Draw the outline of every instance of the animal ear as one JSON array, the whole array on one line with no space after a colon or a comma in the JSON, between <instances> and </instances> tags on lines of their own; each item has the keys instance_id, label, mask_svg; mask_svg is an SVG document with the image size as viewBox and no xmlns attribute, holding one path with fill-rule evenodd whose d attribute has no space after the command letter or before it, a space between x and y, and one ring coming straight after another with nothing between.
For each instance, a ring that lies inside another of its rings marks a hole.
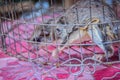
<instances>
[{"instance_id":1,"label":"animal ear","mask_svg":"<svg viewBox=\"0 0 120 80\"><path fill-rule=\"evenodd\" d=\"M49 19L46 23L46 24L50 24L54 22L54 19Z\"/></svg>"},{"instance_id":2,"label":"animal ear","mask_svg":"<svg viewBox=\"0 0 120 80\"><path fill-rule=\"evenodd\" d=\"M68 19L64 16L63 16L59 19L58 23L63 24L67 23L66 24L68 23L66 19Z\"/></svg>"},{"instance_id":3,"label":"animal ear","mask_svg":"<svg viewBox=\"0 0 120 80\"><path fill-rule=\"evenodd\" d=\"M32 33L31 37L29 39L30 41L34 41L34 39L39 38L39 37L41 33L41 29L43 29L39 26L36 26L36 27Z\"/></svg>"},{"instance_id":4,"label":"animal ear","mask_svg":"<svg viewBox=\"0 0 120 80\"><path fill-rule=\"evenodd\" d=\"M55 41L56 40L56 36L57 36L55 29L57 28L53 26L51 29L50 36L52 41Z\"/></svg>"},{"instance_id":5,"label":"animal ear","mask_svg":"<svg viewBox=\"0 0 120 80\"><path fill-rule=\"evenodd\" d=\"M47 31L42 29L40 35L38 36L44 36L42 37L46 36L49 36L50 32Z\"/></svg>"}]
</instances>

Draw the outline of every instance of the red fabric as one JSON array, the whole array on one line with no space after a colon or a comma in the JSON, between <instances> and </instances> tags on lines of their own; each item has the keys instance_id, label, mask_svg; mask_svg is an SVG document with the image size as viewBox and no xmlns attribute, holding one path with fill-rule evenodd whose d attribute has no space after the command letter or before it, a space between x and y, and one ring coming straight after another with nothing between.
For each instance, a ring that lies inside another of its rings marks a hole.
<instances>
[{"instance_id":1,"label":"red fabric","mask_svg":"<svg viewBox=\"0 0 120 80\"><path fill-rule=\"evenodd\" d=\"M44 80L56 80L56 77L59 80L74 80L75 76L74 77L73 72L74 74L78 72L83 68L79 67L60 67L56 68L50 72L52 74L45 73L47 74L41 75L41 73L46 71L50 69L49 68L45 68L41 70L42 69L38 69L40 67L38 67L34 65L35 69L37 69L38 72L38 75L33 68L33 64L32 63L20 61L15 58L8 57L8 56L3 53L5 52L0 51L0 80L35 80L38 78L42 78ZM17 34L13 35L12 32L8 35L12 38L7 37L6 40L6 41L9 46L7 47L7 51L12 53L13 54L19 53L19 52L26 57L28 56L28 52L33 59L37 58L38 57L34 54L38 53L40 56L45 57L45 59L41 59L42 62L44 62L49 58L50 54L46 54L46 51L42 49L36 52L34 50L30 52L27 51L34 48L33 47L33 46L25 41L24 42L23 38L25 39L29 38L32 32L31 30L33 30L33 25L27 24L21 24L20 26L19 24L19 29L15 29L14 32ZM96 70L94 74L92 75L86 72L91 72L88 70L92 70L92 68L87 67L89 66L84 66L84 70L83 73L78 76L78 80L91 80L95 79L96 80L100 80L104 78L109 77L107 80L111 77L120 72L120 69L117 69L113 67L115 66L120 67L120 64L117 64L109 66L104 66L102 65L96 66ZM76 47L71 47L75 49L75 50L70 49L71 54L72 56L70 57L77 57L77 55L80 55L75 51L78 51L87 54L92 53L91 51L87 50L84 48L82 48L82 52L80 48ZM68 51L70 50L66 49L63 51L67 53L64 53L60 54L60 57L63 59L67 60L68 58L68 54L65 54L70 52ZM113 78L109 80L116 80L120 79L120 75L119 74ZM102 50L101 50L96 46L94 50L97 52L102 53L103 53ZM56 47L48 46L47 50L50 52ZM38 17L37 22L41 21L41 18L39 18ZM92 50L94 49L90 47L88 49ZM50 18L50 16L46 16L46 18ZM23 33L25 32L29 32L29 36L28 33ZM72 61L75 62L77 65L77 62L76 61ZM22 39L20 42L19 39ZM16 40L12 39L15 38ZM20 35L20 36L18 35L19 33ZM11 24L10 22L9 25ZM116 50L117 52L117 49Z\"/></svg>"}]
</instances>

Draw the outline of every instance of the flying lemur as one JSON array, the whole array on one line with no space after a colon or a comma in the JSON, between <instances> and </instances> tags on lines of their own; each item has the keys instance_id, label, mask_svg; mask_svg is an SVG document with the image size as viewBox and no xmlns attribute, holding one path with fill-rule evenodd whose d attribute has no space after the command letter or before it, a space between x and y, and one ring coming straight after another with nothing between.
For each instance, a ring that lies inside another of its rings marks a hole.
<instances>
[{"instance_id":1,"label":"flying lemur","mask_svg":"<svg viewBox=\"0 0 120 80\"><path fill-rule=\"evenodd\" d=\"M114 30L113 32L114 27L119 26L119 25L120 24L116 25L112 22L117 19L116 15L112 8L104 2L102 1L104 0L80 0L77 2L72 6L63 14L55 20L53 19L48 20L45 24L47 25L43 26L45 25L39 26L37 26L32 35L30 39L31 41L44 42L51 42L60 40L60 44L62 44L58 46L58 49L53 50L52 55L54 57L58 56L58 53L62 51L71 44L79 41L79 45L82 41L88 40L90 39L91 40L100 48L102 49L105 54L96 54L92 57L94 57L99 60L100 60L105 57L108 58L112 56L113 56L114 50L112 44L107 44L104 42L110 42L116 38L117 37L119 36L115 35ZM55 24L57 25L52 25L53 24ZM48 25L52 24L50 26ZM44 46L42 45L41 45L39 46Z\"/></svg>"}]
</instances>

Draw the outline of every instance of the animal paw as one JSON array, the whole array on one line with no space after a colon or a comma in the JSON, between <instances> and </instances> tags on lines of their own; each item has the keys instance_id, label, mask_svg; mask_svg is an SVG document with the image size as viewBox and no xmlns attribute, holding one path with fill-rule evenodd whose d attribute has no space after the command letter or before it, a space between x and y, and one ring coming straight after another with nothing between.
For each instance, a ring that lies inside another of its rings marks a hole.
<instances>
[{"instance_id":1,"label":"animal paw","mask_svg":"<svg viewBox=\"0 0 120 80\"><path fill-rule=\"evenodd\" d=\"M103 57L104 59L104 54L93 54L95 55L91 58L99 61L102 61Z\"/></svg>"},{"instance_id":2,"label":"animal paw","mask_svg":"<svg viewBox=\"0 0 120 80\"><path fill-rule=\"evenodd\" d=\"M58 56L59 51L60 50L56 49L52 51L52 57L57 58Z\"/></svg>"}]
</instances>

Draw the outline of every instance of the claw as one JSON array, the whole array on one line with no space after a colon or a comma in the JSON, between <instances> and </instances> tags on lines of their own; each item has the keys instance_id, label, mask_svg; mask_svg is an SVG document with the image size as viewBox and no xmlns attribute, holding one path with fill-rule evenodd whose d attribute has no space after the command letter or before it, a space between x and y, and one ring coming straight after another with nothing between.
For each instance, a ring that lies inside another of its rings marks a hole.
<instances>
[{"instance_id":1,"label":"claw","mask_svg":"<svg viewBox=\"0 0 120 80\"><path fill-rule=\"evenodd\" d=\"M91 58L99 61L102 61L103 57L104 59L104 54L93 54L95 55Z\"/></svg>"},{"instance_id":2,"label":"claw","mask_svg":"<svg viewBox=\"0 0 120 80\"><path fill-rule=\"evenodd\" d=\"M60 62L58 62L54 65L58 68L60 67Z\"/></svg>"},{"instance_id":3,"label":"claw","mask_svg":"<svg viewBox=\"0 0 120 80\"><path fill-rule=\"evenodd\" d=\"M58 58L58 53L59 51L57 49L52 52L52 57L56 58L57 56Z\"/></svg>"}]
</instances>

